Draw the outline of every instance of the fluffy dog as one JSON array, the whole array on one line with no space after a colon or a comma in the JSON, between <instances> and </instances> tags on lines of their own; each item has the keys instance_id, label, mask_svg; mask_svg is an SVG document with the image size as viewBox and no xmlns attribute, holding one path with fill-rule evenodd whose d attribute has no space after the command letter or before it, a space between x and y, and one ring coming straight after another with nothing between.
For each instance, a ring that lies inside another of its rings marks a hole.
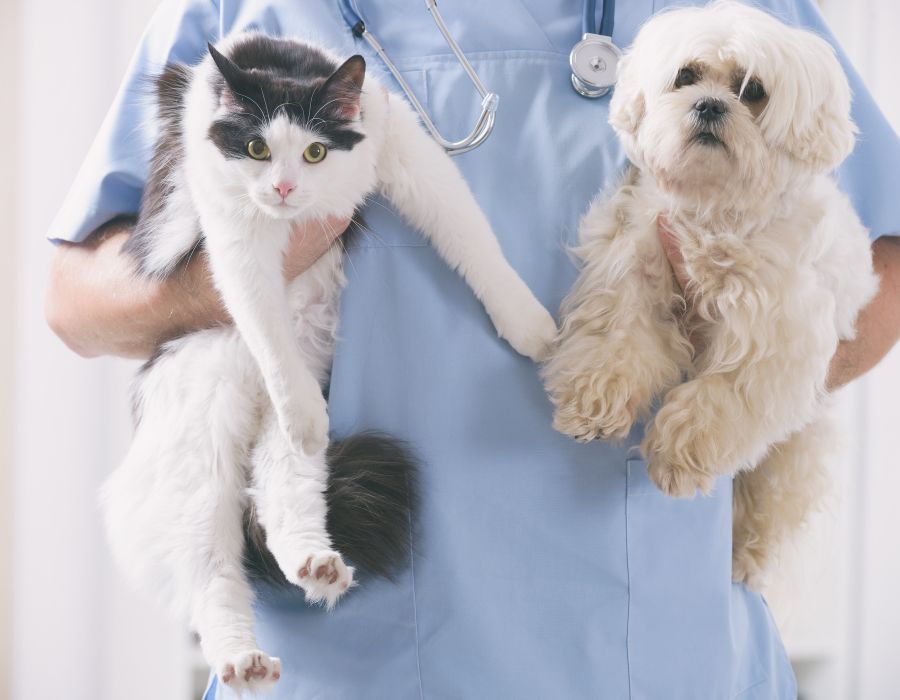
<instances>
[{"instance_id":1,"label":"fluffy dog","mask_svg":"<svg viewBox=\"0 0 900 700\"><path fill-rule=\"evenodd\" d=\"M650 477L664 493L681 498L710 492L716 475L734 475L733 578L759 588L779 544L799 525L821 495L833 430L827 412L826 374L839 340L853 338L856 315L877 290L867 232L829 174L852 151L855 135L848 83L830 45L810 32L786 26L765 12L732 1L662 13L645 24L622 62L609 116L633 166L618 189L594 201L581 224L578 256L583 265L579 279L562 306L563 320L555 353L543 369L547 388L556 407L554 427L579 440L626 438L635 420L647 416L654 398L666 392L641 444ZM658 217L663 215L683 256L689 285L679 289L656 233Z\"/></svg>"}]
</instances>

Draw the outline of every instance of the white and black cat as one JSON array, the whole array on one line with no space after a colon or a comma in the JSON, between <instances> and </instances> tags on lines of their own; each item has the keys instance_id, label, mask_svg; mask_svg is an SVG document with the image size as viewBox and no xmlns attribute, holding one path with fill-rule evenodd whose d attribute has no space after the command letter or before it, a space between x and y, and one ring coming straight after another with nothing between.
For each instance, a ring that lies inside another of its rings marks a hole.
<instances>
[{"instance_id":1,"label":"white and black cat","mask_svg":"<svg viewBox=\"0 0 900 700\"><path fill-rule=\"evenodd\" d=\"M365 76L365 61L356 55L342 63L320 48L298 41L245 33L222 40L198 66L170 65L158 80L159 137L137 225L126 247L144 275L167 277L202 243L207 253L215 282L236 326L198 331L165 344L140 373L136 387L136 434L124 463L108 480L102 496L113 553L129 574L165 597L199 632L203 652L224 683L237 690L262 688L280 677L279 661L258 650L253 631L252 590L246 573L243 517L250 510L265 530L265 543L287 580L304 589L307 599L331 605L352 585L354 572L341 555L379 575L409 559L408 510L413 499L414 462L399 440L365 434L328 448L328 417L321 387L329 370L335 338L339 295L345 281L338 244L288 286L283 282L282 257L293 227L300 221L352 216L371 194L382 193L408 222L422 231L449 265L458 270L484 305L497 330L520 353L539 360L555 337L555 323L504 258L488 223L455 165L422 129L409 105Z\"/></svg>"}]
</instances>

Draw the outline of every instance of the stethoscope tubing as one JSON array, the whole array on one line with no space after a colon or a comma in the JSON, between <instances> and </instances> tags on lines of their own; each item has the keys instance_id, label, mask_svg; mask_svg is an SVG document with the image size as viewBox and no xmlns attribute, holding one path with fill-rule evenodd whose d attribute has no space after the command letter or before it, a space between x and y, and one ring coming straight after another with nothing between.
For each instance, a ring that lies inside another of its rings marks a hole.
<instances>
[{"instance_id":1,"label":"stethoscope tubing","mask_svg":"<svg viewBox=\"0 0 900 700\"><path fill-rule=\"evenodd\" d=\"M407 97L432 137L452 156L475 149L485 141L493 129L499 96L487 90L456 41L450 33L437 7L436 0L425 0L425 5L449 47L463 68L482 99L481 112L471 132L465 137L457 141L450 141L442 136L425 109L381 44L367 27L354 0L341 0L339 4L343 18L350 27L355 38L363 38L384 63Z\"/></svg>"},{"instance_id":2,"label":"stethoscope tubing","mask_svg":"<svg viewBox=\"0 0 900 700\"><path fill-rule=\"evenodd\" d=\"M481 112L471 132L465 137L457 141L450 141L442 136L425 109L399 70L375 36L368 28L359 10L356 0L339 0L338 4L343 18L356 38L363 38L385 65L407 97L432 137L451 155L464 153L478 147L487 139L493 129L499 96L487 90L480 78L449 31L438 9L436 0L424 0L426 7L446 42L482 98ZM613 50L618 52L611 40L615 16L615 0L603 0L599 33L602 37L606 37ZM596 0L585 0L582 19L583 41L590 35L597 35L596 22ZM588 97L597 97L607 93L609 88L596 89L584 82L574 73L574 57L572 83L578 93Z\"/></svg>"},{"instance_id":3,"label":"stethoscope tubing","mask_svg":"<svg viewBox=\"0 0 900 700\"><path fill-rule=\"evenodd\" d=\"M599 30L597 30L596 19L596 0L585 0L583 7L582 34L598 34L611 38L614 30L615 10L615 0L603 0L601 8L601 20Z\"/></svg>"}]
</instances>

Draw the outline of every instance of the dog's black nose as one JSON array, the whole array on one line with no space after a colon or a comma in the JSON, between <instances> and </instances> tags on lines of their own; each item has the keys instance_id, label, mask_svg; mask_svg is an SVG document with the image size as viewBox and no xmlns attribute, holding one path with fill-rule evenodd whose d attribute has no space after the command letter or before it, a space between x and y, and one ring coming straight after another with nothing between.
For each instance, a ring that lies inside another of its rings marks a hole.
<instances>
[{"instance_id":1,"label":"dog's black nose","mask_svg":"<svg viewBox=\"0 0 900 700\"><path fill-rule=\"evenodd\" d=\"M727 111L727 106L722 100L711 98L702 98L694 104L693 109L697 112L697 116L702 120L708 122L712 122L721 119Z\"/></svg>"}]
</instances>

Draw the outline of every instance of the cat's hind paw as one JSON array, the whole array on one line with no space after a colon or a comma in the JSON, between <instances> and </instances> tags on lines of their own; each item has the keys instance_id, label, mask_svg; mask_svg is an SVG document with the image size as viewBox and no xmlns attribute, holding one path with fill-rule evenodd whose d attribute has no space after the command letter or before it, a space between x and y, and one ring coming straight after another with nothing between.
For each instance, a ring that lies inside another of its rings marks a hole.
<instances>
[{"instance_id":1,"label":"cat's hind paw","mask_svg":"<svg viewBox=\"0 0 900 700\"><path fill-rule=\"evenodd\" d=\"M332 609L340 597L354 585L354 569L346 565L340 554L332 550L321 550L301 555L300 562L294 582L302 588L306 594L306 600L311 603L324 603L327 609Z\"/></svg>"},{"instance_id":2,"label":"cat's hind paw","mask_svg":"<svg viewBox=\"0 0 900 700\"><path fill-rule=\"evenodd\" d=\"M217 674L222 683L238 693L245 691L255 692L266 690L279 680L281 675L281 660L275 657L271 657L260 651L255 649L235 654L227 658L218 665Z\"/></svg>"}]
</instances>

